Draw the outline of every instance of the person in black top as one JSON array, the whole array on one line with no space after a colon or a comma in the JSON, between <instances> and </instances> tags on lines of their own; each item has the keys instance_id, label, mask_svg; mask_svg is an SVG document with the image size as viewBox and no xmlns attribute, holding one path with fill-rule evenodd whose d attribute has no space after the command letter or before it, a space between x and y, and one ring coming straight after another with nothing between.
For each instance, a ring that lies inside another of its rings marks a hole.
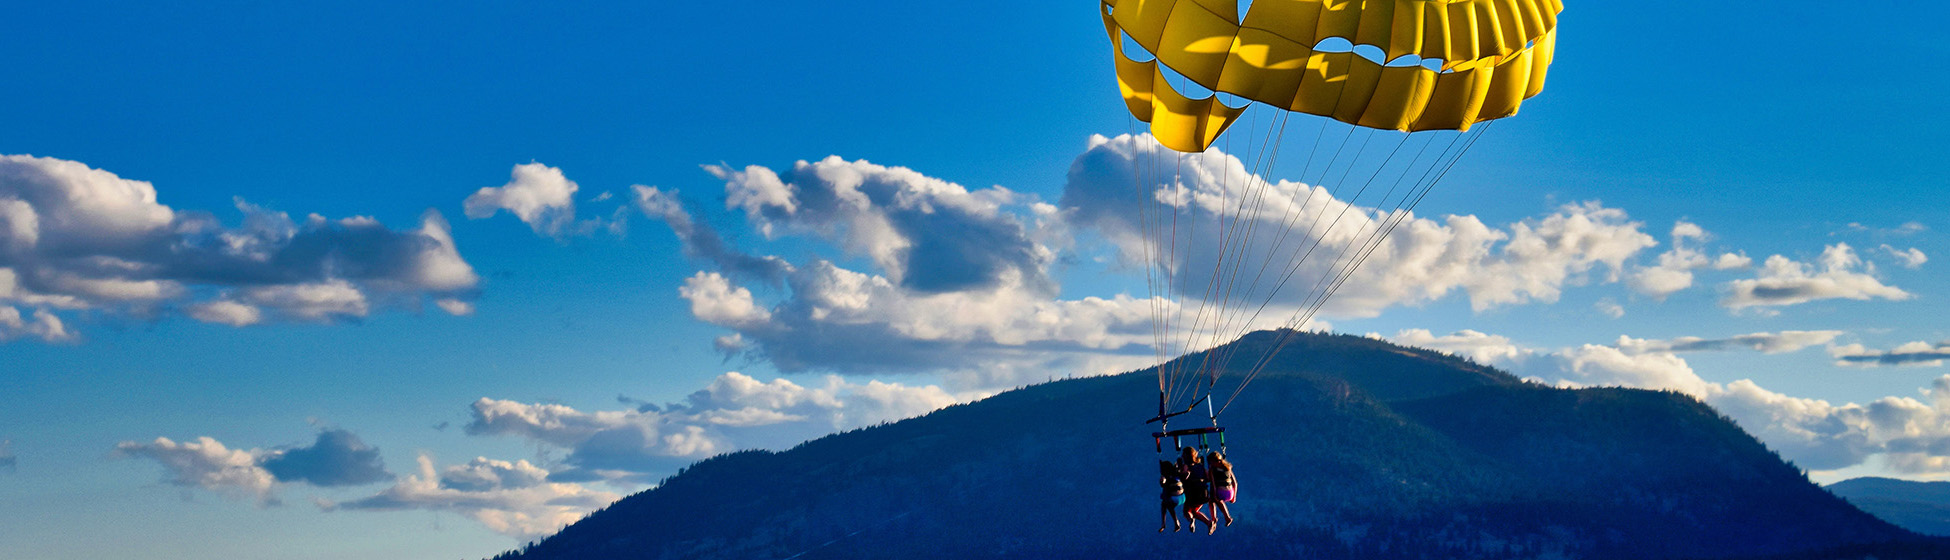
<instances>
[{"instance_id":1,"label":"person in black top","mask_svg":"<svg viewBox=\"0 0 1950 560\"><path fill-rule=\"evenodd\" d=\"M1158 532L1164 532L1165 521L1169 518L1174 532L1182 530L1177 513L1177 508L1183 505L1185 492L1183 482L1183 478L1179 468L1174 463L1167 461L1159 461L1160 471L1161 499L1161 524Z\"/></svg>"},{"instance_id":2,"label":"person in black top","mask_svg":"<svg viewBox=\"0 0 1950 560\"><path fill-rule=\"evenodd\" d=\"M1191 529L1196 533L1198 521L1208 525L1208 535L1216 531L1216 522L1202 510L1204 505L1210 501L1210 477L1197 450L1191 447L1186 447L1182 449L1178 466L1184 477L1186 500L1184 511Z\"/></svg>"}]
</instances>

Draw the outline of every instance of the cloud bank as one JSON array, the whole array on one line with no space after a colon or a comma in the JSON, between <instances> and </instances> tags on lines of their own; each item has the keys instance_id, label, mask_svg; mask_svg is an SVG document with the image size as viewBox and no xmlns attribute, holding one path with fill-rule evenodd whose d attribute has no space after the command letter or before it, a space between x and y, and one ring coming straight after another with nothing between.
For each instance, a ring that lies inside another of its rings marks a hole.
<instances>
[{"instance_id":1,"label":"cloud bank","mask_svg":"<svg viewBox=\"0 0 1950 560\"><path fill-rule=\"evenodd\" d=\"M468 463L436 470L432 457L423 454L418 457L416 472L402 478L394 485L372 496L342 503L320 501L320 506L327 511L340 510L390 511L411 510L451 511L481 523L490 530L526 541L549 535L620 498L617 494L595 490L573 483L549 482L550 472L524 461L509 462L478 457Z\"/></svg>"},{"instance_id":2,"label":"cloud bank","mask_svg":"<svg viewBox=\"0 0 1950 560\"><path fill-rule=\"evenodd\" d=\"M471 419L464 429L471 435L515 436L569 452L554 475L556 480L638 479L665 474L698 459L741 449L780 449L833 432L916 416L956 403L957 399L937 386L911 386L875 381L856 383L828 375L821 386L803 386L782 378L766 382L732 371L716 378L710 385L679 402L660 406L644 404L632 409L586 412L566 406L481 398L471 405Z\"/></svg>"},{"instance_id":3,"label":"cloud bank","mask_svg":"<svg viewBox=\"0 0 1950 560\"><path fill-rule=\"evenodd\" d=\"M445 219L429 210L414 229L393 230L366 216L333 220L313 214L300 220L238 200L235 207L245 217L240 227L225 226L210 213L175 209L158 202L155 186L72 161L21 155L0 156L0 311L0 335L0 340L25 337L58 342L74 338L55 311L85 310L140 317L181 313L201 321L240 326L271 320L328 322L362 318L381 307L417 308L429 299L450 312L466 307L478 282L474 271L459 255Z\"/></svg>"},{"instance_id":4,"label":"cloud bank","mask_svg":"<svg viewBox=\"0 0 1950 560\"><path fill-rule=\"evenodd\" d=\"M1503 337L1468 331L1438 337L1425 330L1406 330L1388 338L1398 343L1426 347L1466 356L1533 380L1565 387L1614 386L1676 391L1698 398L1725 414L1788 459L1812 470L1833 470L1862 464L1877 455L1895 472L1918 475L1950 475L1950 374L1939 378L1915 397L1886 397L1866 403L1832 403L1825 400L1793 397L1769 391L1748 378L1720 384L1702 379L1676 351L1753 350L1767 352L1794 351L1832 338L1828 331L1760 333L1722 339L1681 338L1671 342L1621 338L1621 346L1587 345L1552 350L1525 348Z\"/></svg>"},{"instance_id":5,"label":"cloud bank","mask_svg":"<svg viewBox=\"0 0 1950 560\"><path fill-rule=\"evenodd\" d=\"M1450 216L1437 220L1353 205L1339 198L1351 187L1344 185L1314 185L1254 176L1238 158L1216 152L1186 157L1157 145L1149 136L1092 137L1086 151L1073 162L1060 206L1071 226L1098 231L1118 246L1124 261L1135 267L1145 266L1150 245L1141 216L1157 212L1171 213L1181 224L1175 250L1163 251L1166 269L1172 272L1171 290L1179 294L1202 295L1228 246L1247 262L1300 263L1287 287L1271 297L1276 302L1297 303L1352 258L1336 260L1386 228L1389 219L1402 223L1380 244L1321 312L1331 317L1372 317L1391 306L1424 304L1461 291L1477 310L1535 302L1556 302L1564 287L1592 281L1616 282L1628 259L1657 243L1622 211L1591 203L1566 205L1545 217L1493 229L1473 216ZM1232 214L1246 222L1230 229L1260 232L1222 243L1220 223ZM1264 288L1246 299L1265 299L1277 282L1263 281ZM1138 170L1174 170L1142 176ZM1243 275L1258 276L1256 265Z\"/></svg>"},{"instance_id":6,"label":"cloud bank","mask_svg":"<svg viewBox=\"0 0 1950 560\"><path fill-rule=\"evenodd\" d=\"M1309 286L1323 285L1337 267L1333 255L1353 252L1389 219L1403 222L1324 308L1322 317L1372 317L1393 306L1425 304L1455 294L1466 295L1475 309L1556 301L1568 286L1623 280L1631 258L1657 243L1622 211L1593 203L1565 205L1544 216L1494 228L1469 215L1426 218L1351 205L1323 187L1253 177L1238 159L1218 152L1182 160L1146 136L1096 137L1074 161L1059 205L997 187L972 189L908 169L834 157L794 163L787 171L758 166L706 166L705 170L724 182L724 204L766 241L792 239L831 249L795 262L729 243L666 189L636 187L637 210L670 226L690 256L712 267L689 277L678 290L696 318L732 331L713 343L721 351L769 362L785 372L817 371L868 374L933 371L961 390L989 390L1057 376L1113 373L1155 362L1154 323L1168 318L1190 337L1168 352L1194 351L1255 329L1284 326L1300 317ZM1146 264L1142 201L1133 192L1133 168L1183 169L1145 188L1159 206L1176 208L1182 221L1209 224L1195 236L1190 226L1167 266L1173 272L1169 290L1153 295L1064 298L1051 272L1066 257L1109 244L1128 273ZM1235 210L1249 188L1267 189L1239 227L1263 232L1243 247L1247 262L1285 265L1294 252L1312 246L1323 257L1304 259L1262 313L1253 315L1244 303L1263 300L1285 272L1241 269L1240 276L1258 276L1257 293L1241 288L1223 320L1197 306L1221 249L1212 224ZM1288 224L1320 223L1312 230Z\"/></svg>"}]
</instances>

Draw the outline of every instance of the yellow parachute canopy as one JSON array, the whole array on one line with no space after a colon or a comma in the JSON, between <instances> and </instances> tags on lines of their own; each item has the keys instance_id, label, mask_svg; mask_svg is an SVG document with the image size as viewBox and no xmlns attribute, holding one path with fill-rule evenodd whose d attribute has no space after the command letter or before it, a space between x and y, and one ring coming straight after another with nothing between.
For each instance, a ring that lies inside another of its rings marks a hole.
<instances>
[{"instance_id":1,"label":"yellow parachute canopy","mask_svg":"<svg viewBox=\"0 0 1950 560\"><path fill-rule=\"evenodd\" d=\"M1114 47L1120 91L1135 118L1149 123L1158 143L1181 152L1203 152L1245 109L1226 106L1216 95L1194 100L1170 86L1160 65L1205 88L1292 111L1326 117L1357 126L1404 131L1466 130L1474 123L1515 115L1522 101L1540 93L1553 55L1559 0L1256 0L1240 19L1237 0L1102 0L1102 16ZM1350 52L1322 52L1316 48L1329 37L1382 50L1387 61L1410 55L1442 61L1436 70L1423 65L1389 66ZM1136 61L1124 53L1123 35L1154 55L1154 60Z\"/></svg>"}]
</instances>

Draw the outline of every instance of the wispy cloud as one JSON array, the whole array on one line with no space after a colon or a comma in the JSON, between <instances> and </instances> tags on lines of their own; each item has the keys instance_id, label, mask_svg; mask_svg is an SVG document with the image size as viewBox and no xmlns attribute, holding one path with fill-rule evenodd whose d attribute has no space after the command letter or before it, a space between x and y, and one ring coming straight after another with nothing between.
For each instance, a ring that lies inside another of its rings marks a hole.
<instances>
[{"instance_id":1,"label":"wispy cloud","mask_svg":"<svg viewBox=\"0 0 1950 560\"><path fill-rule=\"evenodd\" d=\"M1852 344L1832 347L1828 350L1838 365L1864 367L1889 366L1925 366L1934 367L1943 365L1944 361L1950 358L1950 341L1935 343L1916 341L1903 344L1888 350L1874 350L1860 344Z\"/></svg>"},{"instance_id":2,"label":"wispy cloud","mask_svg":"<svg viewBox=\"0 0 1950 560\"><path fill-rule=\"evenodd\" d=\"M1835 330L1817 331L1788 331L1752 333L1723 338L1681 337L1669 340L1639 339L1621 335L1615 345L1619 349L1635 353L1676 353L1742 350L1752 350L1770 354L1794 352L1812 346L1828 344L1844 332Z\"/></svg>"},{"instance_id":3,"label":"wispy cloud","mask_svg":"<svg viewBox=\"0 0 1950 560\"><path fill-rule=\"evenodd\" d=\"M1883 244L1879 248L1883 253L1896 261L1900 266L1910 269L1917 269L1928 262L1928 256L1919 249L1914 247L1900 250L1888 244Z\"/></svg>"}]
</instances>

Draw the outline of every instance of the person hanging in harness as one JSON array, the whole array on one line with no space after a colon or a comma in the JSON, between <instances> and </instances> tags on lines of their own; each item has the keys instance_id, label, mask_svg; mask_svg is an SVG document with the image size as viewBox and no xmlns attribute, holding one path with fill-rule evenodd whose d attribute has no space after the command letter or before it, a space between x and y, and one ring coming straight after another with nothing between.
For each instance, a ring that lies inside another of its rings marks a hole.
<instances>
[{"instance_id":1,"label":"person hanging in harness","mask_svg":"<svg viewBox=\"0 0 1950 560\"><path fill-rule=\"evenodd\" d=\"M1208 526L1207 533L1211 534L1216 531L1217 526L1213 519L1203 511L1204 505L1210 501L1211 490L1209 473L1197 450L1192 447L1183 447L1181 451L1181 456L1177 465L1184 476L1185 498L1184 511L1188 524L1193 532L1197 532L1197 522L1203 522Z\"/></svg>"},{"instance_id":2,"label":"person hanging in harness","mask_svg":"<svg viewBox=\"0 0 1950 560\"><path fill-rule=\"evenodd\" d=\"M1185 491L1181 469L1174 463L1160 460L1161 510L1161 521L1159 532L1164 532L1166 519L1170 521L1174 533L1183 529L1179 519L1178 508L1184 506L1185 496Z\"/></svg>"},{"instance_id":3,"label":"person hanging in harness","mask_svg":"<svg viewBox=\"0 0 1950 560\"><path fill-rule=\"evenodd\" d=\"M1223 517L1223 525L1230 526L1234 521L1234 517L1230 514L1228 504L1236 501L1237 493L1237 483L1232 466L1221 451L1213 451L1208 455L1207 462L1213 490L1211 497L1215 508L1214 517Z\"/></svg>"}]
</instances>

